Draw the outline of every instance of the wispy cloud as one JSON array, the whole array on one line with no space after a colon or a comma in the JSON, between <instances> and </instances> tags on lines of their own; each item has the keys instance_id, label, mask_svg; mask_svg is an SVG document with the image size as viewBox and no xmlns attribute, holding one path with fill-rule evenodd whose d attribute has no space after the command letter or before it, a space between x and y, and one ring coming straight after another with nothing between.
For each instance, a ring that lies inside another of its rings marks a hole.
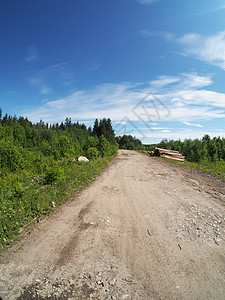
<instances>
[{"instance_id":1,"label":"wispy cloud","mask_svg":"<svg viewBox=\"0 0 225 300\"><path fill-rule=\"evenodd\" d=\"M131 114L132 109L136 101L140 101L143 96L140 92L135 91L129 83L122 83L120 84L104 84L96 86L96 88L89 90L80 90L67 97L51 101L48 102L38 108L31 110L22 112L23 115L27 115L32 121L37 122L41 119L51 122L63 120L68 116L75 120L85 120L98 118L109 117L113 120L120 121L125 116Z\"/></svg>"},{"instance_id":2,"label":"wispy cloud","mask_svg":"<svg viewBox=\"0 0 225 300\"><path fill-rule=\"evenodd\" d=\"M73 74L70 70L68 66L70 64L67 62L63 62L61 63L53 64L41 69L35 68L36 69L31 68L31 70L27 72L25 76L26 76L28 81L30 85L37 89L38 89L39 93L43 95L52 94L56 94L59 87L71 85L72 77L73 79Z\"/></svg>"},{"instance_id":3,"label":"wispy cloud","mask_svg":"<svg viewBox=\"0 0 225 300\"><path fill-rule=\"evenodd\" d=\"M182 123L188 126L197 127L202 128L203 126L199 124L187 122L184 122Z\"/></svg>"},{"instance_id":4,"label":"wispy cloud","mask_svg":"<svg viewBox=\"0 0 225 300\"><path fill-rule=\"evenodd\" d=\"M222 6L208 10L205 11L198 14L197 15L197 16L209 14L217 12L219 12L225 9L225 6Z\"/></svg>"},{"instance_id":5,"label":"wispy cloud","mask_svg":"<svg viewBox=\"0 0 225 300\"><path fill-rule=\"evenodd\" d=\"M15 90L8 90L7 89L6 94L10 95L14 95L18 92Z\"/></svg>"},{"instance_id":6,"label":"wispy cloud","mask_svg":"<svg viewBox=\"0 0 225 300\"><path fill-rule=\"evenodd\" d=\"M166 139L170 140L172 139L176 140L180 139L183 140L191 138L189 139L197 139L195 138L201 139L204 135L208 134L212 137L218 136L223 137L225 137L225 132L224 130L222 131L218 129L216 130L185 130L183 129L178 131L164 132L154 132L156 131L146 133L145 135L145 139L150 143L156 142L160 142L161 140L166 138ZM141 135L137 132L136 137L141 139Z\"/></svg>"},{"instance_id":7,"label":"wispy cloud","mask_svg":"<svg viewBox=\"0 0 225 300\"><path fill-rule=\"evenodd\" d=\"M90 72L97 70L101 67L101 64L94 62L92 62L88 65L90 66L85 67L84 70L87 71L92 71Z\"/></svg>"},{"instance_id":8,"label":"wispy cloud","mask_svg":"<svg viewBox=\"0 0 225 300\"><path fill-rule=\"evenodd\" d=\"M190 89L196 89L205 87L210 85L213 83L211 75L200 75L196 73L182 73L177 76L173 76L167 75L159 76L157 79L150 82L152 88L159 90L166 88L167 90L170 88L178 90L182 90L187 88Z\"/></svg>"},{"instance_id":9,"label":"wispy cloud","mask_svg":"<svg viewBox=\"0 0 225 300\"><path fill-rule=\"evenodd\" d=\"M115 124L119 124L126 125L128 123L125 121L118 121L116 122L115 123Z\"/></svg>"},{"instance_id":10,"label":"wispy cloud","mask_svg":"<svg viewBox=\"0 0 225 300\"><path fill-rule=\"evenodd\" d=\"M180 77L166 76L159 76L156 80L152 81L151 80L151 85L157 88L161 88L165 86L169 86L167 85L172 84L180 82Z\"/></svg>"},{"instance_id":11,"label":"wispy cloud","mask_svg":"<svg viewBox=\"0 0 225 300\"><path fill-rule=\"evenodd\" d=\"M51 93L51 89L48 87L43 85L41 89L40 88L40 93L44 95L47 94Z\"/></svg>"},{"instance_id":12,"label":"wispy cloud","mask_svg":"<svg viewBox=\"0 0 225 300\"><path fill-rule=\"evenodd\" d=\"M33 62L38 61L40 57L38 52L37 48L36 48L33 46L29 46L27 49L27 54L24 60L25 60L25 62L29 63Z\"/></svg>"},{"instance_id":13,"label":"wispy cloud","mask_svg":"<svg viewBox=\"0 0 225 300\"><path fill-rule=\"evenodd\" d=\"M142 37L148 38L153 37L162 37L168 40L170 40L174 38L174 34L170 33L171 32L161 31L153 31L146 29L142 29L144 30L140 30L139 33Z\"/></svg>"},{"instance_id":14,"label":"wispy cloud","mask_svg":"<svg viewBox=\"0 0 225 300\"><path fill-rule=\"evenodd\" d=\"M204 76L193 73L188 74L181 74L177 76L161 76L154 80L144 87L129 83L107 84L98 85L94 89L77 91L67 97L62 98L50 101L32 110L22 112L22 114L28 116L32 121L37 122L41 119L45 121L52 122L63 121L66 117L70 117L74 120L88 120L98 118L109 117L116 122L123 124L124 118L134 121L142 120L151 127L160 121L181 122L186 122L185 125L198 123L204 120L209 120L225 118L225 94L205 89L206 85L210 85L213 81L209 75ZM150 100L143 102L150 91L154 91L155 96ZM164 84L159 84L161 79Z\"/></svg>"},{"instance_id":15,"label":"wispy cloud","mask_svg":"<svg viewBox=\"0 0 225 300\"><path fill-rule=\"evenodd\" d=\"M156 36L161 37L168 41L168 42L173 43L178 45L182 48L173 53L185 56L190 56L208 63L219 67L225 70L225 30L212 35L206 36L196 33L190 33L179 37L172 33L168 32L155 32L147 29L139 31L139 34L145 38L150 38ZM225 7L220 8L224 9Z\"/></svg>"},{"instance_id":16,"label":"wispy cloud","mask_svg":"<svg viewBox=\"0 0 225 300\"><path fill-rule=\"evenodd\" d=\"M176 39L177 42L183 46L183 50L185 54L196 57L197 58L213 65L215 65L225 70L225 30L214 35L208 36L204 36L195 33L187 34L181 37Z\"/></svg>"}]
</instances>

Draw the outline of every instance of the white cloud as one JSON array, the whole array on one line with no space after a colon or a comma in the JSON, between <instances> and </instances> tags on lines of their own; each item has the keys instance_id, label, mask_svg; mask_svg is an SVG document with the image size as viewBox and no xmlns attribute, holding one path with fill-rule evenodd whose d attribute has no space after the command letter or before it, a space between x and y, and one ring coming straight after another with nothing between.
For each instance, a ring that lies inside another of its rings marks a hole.
<instances>
[{"instance_id":1,"label":"white cloud","mask_svg":"<svg viewBox=\"0 0 225 300\"><path fill-rule=\"evenodd\" d=\"M116 124L120 124L124 125L128 123L125 121L118 121L114 123Z\"/></svg>"},{"instance_id":2,"label":"white cloud","mask_svg":"<svg viewBox=\"0 0 225 300\"><path fill-rule=\"evenodd\" d=\"M158 79L150 82L152 86L159 88L166 86L168 86L170 84L176 83L180 81L180 78L179 77L165 76L159 76Z\"/></svg>"},{"instance_id":3,"label":"white cloud","mask_svg":"<svg viewBox=\"0 0 225 300\"><path fill-rule=\"evenodd\" d=\"M169 130L168 128L162 127L152 127L152 130ZM169 131L169 132L170 132L171 131Z\"/></svg>"},{"instance_id":4,"label":"white cloud","mask_svg":"<svg viewBox=\"0 0 225 300\"><path fill-rule=\"evenodd\" d=\"M33 110L25 111L21 114L28 116L33 122L37 122L41 119L50 122L55 122L63 120L68 116L75 120L83 120L107 117L109 117L113 120L117 121L121 120L126 116L132 115L132 109L136 103L142 99L144 95L132 88L131 84L125 83L119 84L102 84L91 90L81 90L74 93L67 97L47 102L43 105Z\"/></svg>"},{"instance_id":5,"label":"white cloud","mask_svg":"<svg viewBox=\"0 0 225 300\"><path fill-rule=\"evenodd\" d=\"M185 103L181 101L183 100L179 99L181 98L176 97L172 98L171 102L175 104L177 107L181 107L185 106Z\"/></svg>"},{"instance_id":6,"label":"white cloud","mask_svg":"<svg viewBox=\"0 0 225 300\"><path fill-rule=\"evenodd\" d=\"M188 86L190 88L201 88L207 86L208 86L213 83L212 82L211 76L202 76L195 73L186 73L182 74L184 78L185 78L183 82L183 86Z\"/></svg>"},{"instance_id":7,"label":"white cloud","mask_svg":"<svg viewBox=\"0 0 225 300\"><path fill-rule=\"evenodd\" d=\"M186 122L185 125L190 126L198 126L200 121L217 119L217 120L225 118L225 94L205 89L205 86L212 82L211 77L191 73L189 74L181 74L174 77L167 76L162 76L151 82L149 86L139 86L136 84L125 83L111 84L101 84L90 90L80 90L73 93L70 96L50 101L34 109L21 112L21 114L27 116L32 122L37 122L41 119L50 123L61 122L67 117L71 117L73 121L93 120L97 118L109 117L117 124L126 125L127 120L135 121L142 120L142 125L150 129L161 121L178 122ZM154 95L148 92L154 90ZM162 128L162 130L168 130L171 128ZM163 84L158 84L161 79Z\"/></svg>"},{"instance_id":8,"label":"white cloud","mask_svg":"<svg viewBox=\"0 0 225 300\"><path fill-rule=\"evenodd\" d=\"M187 122L185 121L182 123L188 126L190 126L202 128L203 126L199 124Z\"/></svg>"},{"instance_id":9,"label":"white cloud","mask_svg":"<svg viewBox=\"0 0 225 300\"><path fill-rule=\"evenodd\" d=\"M177 89L181 89L190 88L194 89L201 88L211 85L213 83L211 75L199 75L195 73L182 73L181 75L175 76L166 75L160 76L157 79L150 82L151 86L154 90L165 88L167 89L171 86L172 89L176 88Z\"/></svg>"},{"instance_id":10,"label":"white cloud","mask_svg":"<svg viewBox=\"0 0 225 300\"><path fill-rule=\"evenodd\" d=\"M165 94L164 93L164 98L168 98L173 99L172 102L177 106L193 105L198 106L204 107L206 106L211 107L215 107L225 109L225 94L212 91L203 89L201 90L190 90L192 89L186 90L182 90L172 91L171 93ZM174 102L174 98L179 99L181 104L183 105L176 105L176 103L180 103L175 101Z\"/></svg>"},{"instance_id":11,"label":"white cloud","mask_svg":"<svg viewBox=\"0 0 225 300\"><path fill-rule=\"evenodd\" d=\"M183 52L188 55L193 56L201 60L211 64L219 67L225 70L225 30L214 35L208 36L204 36L195 33L187 34L181 37L176 39L176 41L183 46Z\"/></svg>"},{"instance_id":12,"label":"white cloud","mask_svg":"<svg viewBox=\"0 0 225 300\"><path fill-rule=\"evenodd\" d=\"M219 67L225 70L225 31L219 32L213 35L206 36L196 33L192 33L186 34L180 37L176 37L174 34L167 32L154 32L146 29L139 32L142 36L146 38L150 38L155 36L162 37L169 42L176 43L183 47L181 51L178 50L174 53L185 56L191 56L208 63ZM223 7L218 10L225 9Z\"/></svg>"},{"instance_id":13,"label":"white cloud","mask_svg":"<svg viewBox=\"0 0 225 300\"><path fill-rule=\"evenodd\" d=\"M195 128L197 129L191 128L182 128L182 126L171 128L154 128L148 129L141 126L141 123L137 122L134 122L135 126L130 125L130 127L127 127L126 130L127 134L131 134L136 137L142 140L143 143L150 143L159 142L163 139L169 139L167 140L173 139L177 140L178 139L184 140L185 139L194 139L196 138L201 139L205 134L209 134L212 137L218 136L223 137L225 137L225 130L217 129L205 129Z\"/></svg>"},{"instance_id":14,"label":"white cloud","mask_svg":"<svg viewBox=\"0 0 225 300\"><path fill-rule=\"evenodd\" d=\"M172 139L176 140L181 139L181 140L188 139L197 139L195 138L201 139L204 135L208 134L212 138L216 136L224 137L225 139L225 131L215 130L206 130L208 131L200 130L181 130L181 131L161 132L150 132L146 134L145 133L145 138L142 142L148 143L159 142L163 139L167 139L170 140ZM141 135L137 134L139 133L137 131L136 136L137 138L141 138Z\"/></svg>"}]
</instances>

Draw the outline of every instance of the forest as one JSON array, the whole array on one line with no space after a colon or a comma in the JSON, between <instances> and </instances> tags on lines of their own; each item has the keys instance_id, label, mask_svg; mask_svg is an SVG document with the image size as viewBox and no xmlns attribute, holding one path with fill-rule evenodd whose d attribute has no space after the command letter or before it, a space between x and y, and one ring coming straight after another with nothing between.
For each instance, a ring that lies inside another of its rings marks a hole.
<instances>
[{"instance_id":1,"label":"forest","mask_svg":"<svg viewBox=\"0 0 225 300\"><path fill-rule=\"evenodd\" d=\"M23 230L24 226L33 220L39 221L39 219L48 214L57 206L67 201L95 178L107 165L116 154L119 147L116 142L115 135L110 119L96 120L94 124L93 129L77 122L72 122L70 118L66 118L65 122L53 124L44 123L42 120L38 123L34 124L26 118L22 117L11 116L7 114L2 115L2 109L0 109L0 240L1 244L10 244L11 240ZM78 163L76 159L80 156L85 156L89 159L89 163Z\"/></svg>"}]
</instances>

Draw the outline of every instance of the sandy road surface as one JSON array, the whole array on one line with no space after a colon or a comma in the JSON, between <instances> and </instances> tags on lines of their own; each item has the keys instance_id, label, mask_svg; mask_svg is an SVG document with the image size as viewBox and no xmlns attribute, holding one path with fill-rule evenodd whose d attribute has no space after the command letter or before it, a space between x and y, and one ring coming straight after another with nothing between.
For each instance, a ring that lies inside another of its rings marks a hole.
<instances>
[{"instance_id":1,"label":"sandy road surface","mask_svg":"<svg viewBox=\"0 0 225 300\"><path fill-rule=\"evenodd\" d=\"M184 169L168 162L131 151L122 150L104 173L75 200L65 205L46 221L38 225L36 229L23 240L23 247L4 259L0 266L0 296L4 299L205 299L225 299L225 188L224 183L193 171Z\"/></svg>"}]
</instances>

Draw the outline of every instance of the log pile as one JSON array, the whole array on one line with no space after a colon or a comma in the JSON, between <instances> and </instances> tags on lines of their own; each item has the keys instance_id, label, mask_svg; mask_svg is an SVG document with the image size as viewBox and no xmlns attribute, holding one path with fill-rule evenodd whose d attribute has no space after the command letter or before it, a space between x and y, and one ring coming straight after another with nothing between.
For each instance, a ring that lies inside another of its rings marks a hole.
<instances>
[{"instance_id":1,"label":"log pile","mask_svg":"<svg viewBox=\"0 0 225 300\"><path fill-rule=\"evenodd\" d=\"M180 161L184 161L186 160L185 156L184 156L177 151L164 149L160 148L155 148L153 151L149 152L150 155L155 156L168 158Z\"/></svg>"}]
</instances>

